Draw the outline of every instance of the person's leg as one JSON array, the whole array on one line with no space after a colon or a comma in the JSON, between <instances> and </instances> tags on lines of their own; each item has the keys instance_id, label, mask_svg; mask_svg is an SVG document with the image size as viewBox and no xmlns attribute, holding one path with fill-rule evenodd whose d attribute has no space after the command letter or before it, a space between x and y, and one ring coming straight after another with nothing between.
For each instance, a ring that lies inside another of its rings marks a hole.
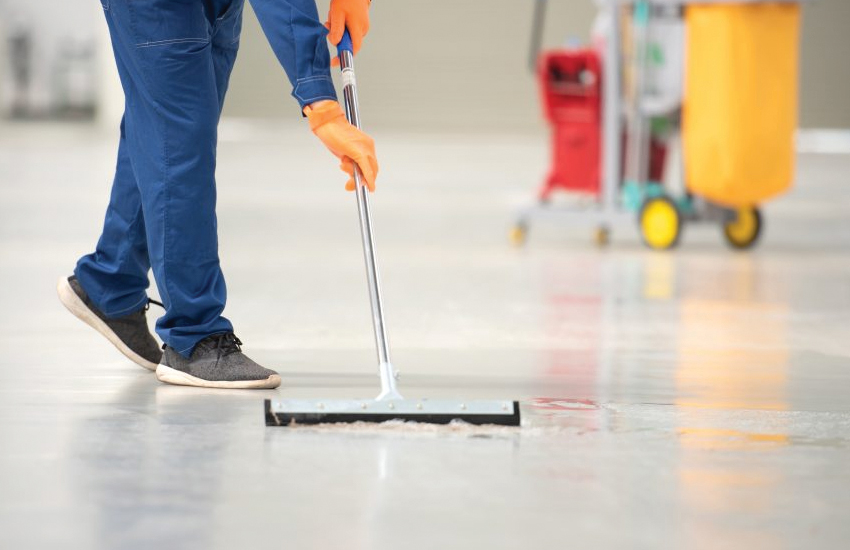
<instances>
[{"instance_id":1,"label":"person's leg","mask_svg":"<svg viewBox=\"0 0 850 550\"><path fill-rule=\"evenodd\" d=\"M148 273L150 266L140 194L130 160L125 129L125 121L122 116L116 169L102 234L93 253L83 256L78 262L74 273L83 289L96 307L108 317L119 317L143 308L147 303L146 290L149 286Z\"/></svg>"},{"instance_id":2,"label":"person's leg","mask_svg":"<svg viewBox=\"0 0 850 550\"><path fill-rule=\"evenodd\" d=\"M73 314L107 338L120 352L137 364L154 371L162 358L162 350L148 327L146 312L149 301L147 295L149 263L141 199L129 157L124 118L122 118L116 171L102 233L94 253L86 255L78 261L74 276L59 281L57 287L60 300Z\"/></svg>"},{"instance_id":3,"label":"person's leg","mask_svg":"<svg viewBox=\"0 0 850 550\"><path fill-rule=\"evenodd\" d=\"M137 181L131 161L127 136L127 121L130 113L126 112L121 122L117 161L110 200L106 214L102 233L94 253L85 256L78 261L73 277L59 279L57 290L60 300L74 315L106 337L119 351L136 363L154 371L162 358L160 346L149 330L146 315L149 300L146 294L150 265L146 241L145 223ZM127 78L128 70L120 58L116 58L118 70L125 87L133 85ZM112 31L108 2L104 2L104 13Z\"/></svg>"},{"instance_id":4,"label":"person's leg","mask_svg":"<svg viewBox=\"0 0 850 550\"><path fill-rule=\"evenodd\" d=\"M184 356L188 356L198 341L210 335L233 331L230 322L221 316L225 303L226 291L217 253L215 170L216 129L220 104L211 44L212 26L204 9L205 1L151 0L142 4L126 0L111 0L109 14L116 56L127 69L124 80L128 114L125 123L127 146L140 193L150 259L158 288L167 312L157 323L157 332L166 344Z\"/></svg>"},{"instance_id":5,"label":"person's leg","mask_svg":"<svg viewBox=\"0 0 850 550\"><path fill-rule=\"evenodd\" d=\"M166 314L157 324L158 332L166 344L155 365L148 359L143 366L155 367L157 379L166 383L219 388L276 388L280 383L280 376L245 356L229 322L221 316L226 293L218 261L215 210L215 163L216 129L236 51L241 15L241 1L235 11L225 9L233 2L222 0L221 18L216 16L218 8L208 0L148 0L144 3L127 0L110 0L107 16L126 102L123 130L124 146L141 204L140 227L144 226L144 234L157 285L166 304ZM127 345L115 330L137 336L143 328L151 342L142 311L113 320L106 318L87 296L75 276L59 282L59 296L69 310L108 337L131 358L134 345ZM109 220L105 234L120 243L116 222ZM132 201L116 191L113 198L118 207L126 207ZM135 243L138 253L144 249L144 241L125 236L124 244ZM105 236L105 246L118 246ZM89 261L97 265L97 255Z\"/></svg>"},{"instance_id":6,"label":"person's leg","mask_svg":"<svg viewBox=\"0 0 850 550\"><path fill-rule=\"evenodd\" d=\"M122 116L116 170L103 230L94 252L80 259L74 273L80 284L94 304L108 317L117 317L138 310L147 303L146 290L149 286L148 273L150 269L141 199L128 151L125 129L125 120ZM215 80L220 114L239 44L244 0L223 0L219 8L221 15L216 18L212 30L211 41ZM122 74L127 74L127 69L118 60Z\"/></svg>"}]
</instances>

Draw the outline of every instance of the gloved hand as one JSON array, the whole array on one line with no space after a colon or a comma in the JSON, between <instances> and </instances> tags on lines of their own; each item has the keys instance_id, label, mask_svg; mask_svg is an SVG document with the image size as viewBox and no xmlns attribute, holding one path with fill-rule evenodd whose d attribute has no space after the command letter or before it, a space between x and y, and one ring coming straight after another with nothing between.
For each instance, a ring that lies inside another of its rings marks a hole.
<instances>
[{"instance_id":1,"label":"gloved hand","mask_svg":"<svg viewBox=\"0 0 850 550\"><path fill-rule=\"evenodd\" d=\"M328 19L325 25L330 31L328 38L332 44L337 45L342 38L345 29L347 28L351 36L354 55L359 51L364 37L369 31L369 9L371 0L331 0ZM336 67L339 63L338 55L332 59L332 65Z\"/></svg>"},{"instance_id":2,"label":"gloved hand","mask_svg":"<svg viewBox=\"0 0 850 550\"><path fill-rule=\"evenodd\" d=\"M360 170L363 182L371 192L375 190L375 181L378 171L378 165L375 153L374 141L366 134L348 122L338 101L324 100L306 106L303 111L307 117L312 131L341 162L340 167L343 171L349 174L350 178L346 185L346 190L353 191L356 187L354 180L354 169L355 163Z\"/></svg>"}]
</instances>

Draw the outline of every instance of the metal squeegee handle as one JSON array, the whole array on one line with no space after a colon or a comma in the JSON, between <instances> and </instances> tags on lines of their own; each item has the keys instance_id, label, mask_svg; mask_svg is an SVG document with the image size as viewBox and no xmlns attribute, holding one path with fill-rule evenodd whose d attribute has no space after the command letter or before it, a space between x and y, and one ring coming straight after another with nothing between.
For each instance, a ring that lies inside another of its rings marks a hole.
<instances>
[{"instance_id":1,"label":"metal squeegee handle","mask_svg":"<svg viewBox=\"0 0 850 550\"><path fill-rule=\"evenodd\" d=\"M396 374L390 360L376 258L368 191L362 180L358 166L354 163L355 194L357 198L360 227L372 313L372 318L378 357L381 383L381 392L377 398L379 400L389 400L402 399L396 388ZM353 59L353 45L347 28L337 47L342 75L344 105L347 119L354 127L361 128Z\"/></svg>"}]
</instances>

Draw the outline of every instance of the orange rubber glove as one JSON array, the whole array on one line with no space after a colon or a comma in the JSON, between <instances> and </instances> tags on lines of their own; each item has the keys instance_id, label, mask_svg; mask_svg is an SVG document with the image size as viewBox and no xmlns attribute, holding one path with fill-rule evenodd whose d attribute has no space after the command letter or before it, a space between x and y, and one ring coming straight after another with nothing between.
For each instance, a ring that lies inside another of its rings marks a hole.
<instances>
[{"instance_id":1,"label":"orange rubber glove","mask_svg":"<svg viewBox=\"0 0 850 550\"><path fill-rule=\"evenodd\" d=\"M328 38L333 45L338 45L346 28L347 28L351 36L354 54L356 55L360 48L363 40L369 29L369 9L371 0L331 0L328 19L325 25L330 31ZM332 66L339 66L338 55L331 60Z\"/></svg>"},{"instance_id":2,"label":"orange rubber glove","mask_svg":"<svg viewBox=\"0 0 850 550\"><path fill-rule=\"evenodd\" d=\"M307 106L302 110L307 117L312 131L341 162L340 168L350 176L346 186L346 190L353 191L356 187L354 180L354 170L355 162L360 171L363 182L371 192L375 190L375 182L378 171L378 165L375 153L375 146L372 138L348 122L339 103L331 100L322 100Z\"/></svg>"}]
</instances>

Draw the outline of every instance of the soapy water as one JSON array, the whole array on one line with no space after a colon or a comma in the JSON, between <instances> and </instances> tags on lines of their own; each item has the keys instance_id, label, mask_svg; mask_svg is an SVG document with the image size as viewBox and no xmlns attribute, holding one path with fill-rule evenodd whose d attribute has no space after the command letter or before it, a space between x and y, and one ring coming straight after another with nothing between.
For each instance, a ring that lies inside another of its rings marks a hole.
<instances>
[{"instance_id":1,"label":"soapy water","mask_svg":"<svg viewBox=\"0 0 850 550\"><path fill-rule=\"evenodd\" d=\"M447 424L434 424L397 420L392 420L380 423L361 422L345 423L335 423L295 426L287 429L303 433L389 436L406 438L431 437L435 438L448 437L458 437L478 439L509 439L546 436L568 433L573 430L568 426L522 426L474 425L457 419Z\"/></svg>"},{"instance_id":2,"label":"soapy water","mask_svg":"<svg viewBox=\"0 0 850 550\"><path fill-rule=\"evenodd\" d=\"M421 422L398 420L391 420L379 423L371 422L333 423L310 425L297 425L289 426L302 430L331 431L346 431L364 433L373 431L377 433L391 433L395 432L416 433L451 434L518 434L522 427L490 425L474 425L458 419L445 424L437 424Z\"/></svg>"},{"instance_id":3,"label":"soapy water","mask_svg":"<svg viewBox=\"0 0 850 550\"><path fill-rule=\"evenodd\" d=\"M585 400L578 400L543 398L535 398L523 403L521 411L522 420L520 426L480 425L472 424L459 419L453 420L447 424L436 424L424 422L393 420L378 423L370 422L335 423L304 425L293 424L288 427L301 431L313 431L319 433L333 432L365 434L401 434L447 436L453 435L484 438L491 437L523 437L594 431L587 423L588 414L598 413L600 408L598 404Z\"/></svg>"}]
</instances>

